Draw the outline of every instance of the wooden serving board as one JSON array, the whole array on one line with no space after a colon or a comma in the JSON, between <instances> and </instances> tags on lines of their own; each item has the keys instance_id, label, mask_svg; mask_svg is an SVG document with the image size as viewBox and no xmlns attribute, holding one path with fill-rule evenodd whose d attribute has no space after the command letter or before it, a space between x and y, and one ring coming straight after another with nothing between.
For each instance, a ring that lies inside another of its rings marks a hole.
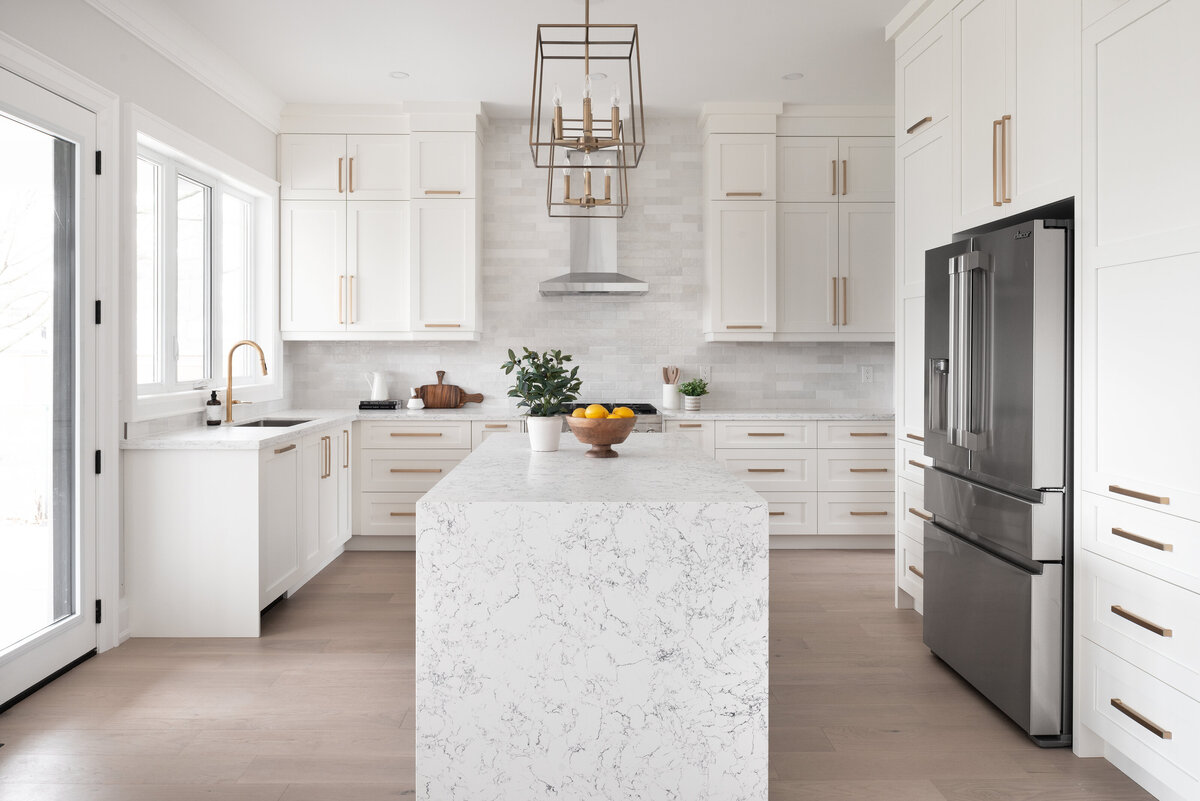
<instances>
[{"instance_id":1,"label":"wooden serving board","mask_svg":"<svg viewBox=\"0 0 1200 801\"><path fill-rule=\"evenodd\" d=\"M424 385L418 389L418 395L423 401L426 408L460 408L469 402L481 403L485 397L480 393L471 394L467 393L458 386L443 383L445 371L439 369L437 373L438 383L434 385Z\"/></svg>"}]
</instances>

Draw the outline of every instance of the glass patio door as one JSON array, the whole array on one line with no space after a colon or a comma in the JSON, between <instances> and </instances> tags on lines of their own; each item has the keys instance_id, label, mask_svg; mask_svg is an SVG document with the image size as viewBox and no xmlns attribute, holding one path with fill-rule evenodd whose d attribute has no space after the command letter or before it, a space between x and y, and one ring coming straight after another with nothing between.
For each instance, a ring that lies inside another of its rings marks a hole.
<instances>
[{"instance_id":1,"label":"glass patio door","mask_svg":"<svg viewBox=\"0 0 1200 801\"><path fill-rule=\"evenodd\" d=\"M6 70L0 69L0 594L0 706L97 647L94 614L95 546L95 481L91 460L96 421L94 321L84 319L94 293L94 159L96 122L94 114Z\"/></svg>"}]
</instances>

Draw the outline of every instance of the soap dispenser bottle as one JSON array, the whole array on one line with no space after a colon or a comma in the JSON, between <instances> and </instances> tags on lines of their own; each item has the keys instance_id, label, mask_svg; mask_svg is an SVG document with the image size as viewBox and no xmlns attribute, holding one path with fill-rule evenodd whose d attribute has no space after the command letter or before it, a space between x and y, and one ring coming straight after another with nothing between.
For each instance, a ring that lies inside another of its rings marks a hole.
<instances>
[{"instance_id":1,"label":"soap dispenser bottle","mask_svg":"<svg viewBox=\"0 0 1200 801\"><path fill-rule=\"evenodd\" d=\"M206 403L206 421L208 426L219 426L222 422L223 413L221 401L217 399L217 391L212 391L209 399Z\"/></svg>"}]
</instances>

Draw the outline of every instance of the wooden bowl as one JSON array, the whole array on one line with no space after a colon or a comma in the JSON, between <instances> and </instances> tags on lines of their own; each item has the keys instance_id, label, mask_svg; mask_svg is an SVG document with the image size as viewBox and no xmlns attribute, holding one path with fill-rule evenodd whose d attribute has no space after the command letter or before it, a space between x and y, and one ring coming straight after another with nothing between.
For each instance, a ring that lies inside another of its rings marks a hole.
<instances>
[{"instance_id":1,"label":"wooden bowl","mask_svg":"<svg viewBox=\"0 0 1200 801\"><path fill-rule=\"evenodd\" d=\"M611 446L625 441L635 425L635 418L585 418L567 417L567 423L575 437L582 443L591 445L590 449L586 452L586 456L594 458L612 458L620 456Z\"/></svg>"}]
</instances>

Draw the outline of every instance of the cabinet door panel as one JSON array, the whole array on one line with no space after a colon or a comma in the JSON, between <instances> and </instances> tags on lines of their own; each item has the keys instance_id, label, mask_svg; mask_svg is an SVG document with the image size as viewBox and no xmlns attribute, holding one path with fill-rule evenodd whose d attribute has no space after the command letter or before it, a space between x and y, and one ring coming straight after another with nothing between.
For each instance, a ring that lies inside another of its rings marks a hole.
<instances>
[{"instance_id":1,"label":"cabinet door panel","mask_svg":"<svg viewBox=\"0 0 1200 801\"><path fill-rule=\"evenodd\" d=\"M475 204L473 200L412 201L411 251L412 297L412 325L420 333L473 330L475 317Z\"/></svg>"},{"instance_id":2,"label":"cabinet door panel","mask_svg":"<svg viewBox=\"0 0 1200 801\"><path fill-rule=\"evenodd\" d=\"M900 435L924 436L924 338L925 298L921 296L902 298L900 305L901 318L898 322L896 346L897 359L896 370L897 424Z\"/></svg>"},{"instance_id":3,"label":"cabinet door panel","mask_svg":"<svg viewBox=\"0 0 1200 801\"><path fill-rule=\"evenodd\" d=\"M776 196L776 147L775 136L768 134L713 134L706 141L708 181L710 200L774 200Z\"/></svg>"},{"instance_id":4,"label":"cabinet door panel","mask_svg":"<svg viewBox=\"0 0 1200 801\"><path fill-rule=\"evenodd\" d=\"M475 198L475 172L476 138L474 133L464 132L423 132L411 134L412 182L412 196L419 199L440 199Z\"/></svg>"},{"instance_id":5,"label":"cabinet door panel","mask_svg":"<svg viewBox=\"0 0 1200 801\"><path fill-rule=\"evenodd\" d=\"M355 201L347 204L347 259L348 283L347 320L350 331L407 331L409 327L411 277L409 273L409 203L405 201Z\"/></svg>"},{"instance_id":6,"label":"cabinet door panel","mask_svg":"<svg viewBox=\"0 0 1200 801\"><path fill-rule=\"evenodd\" d=\"M302 573L314 565L319 555L322 529L326 527L328 520L324 491L326 458L324 436L310 436L303 440L301 446L300 479L300 511L299 542Z\"/></svg>"},{"instance_id":7,"label":"cabinet door panel","mask_svg":"<svg viewBox=\"0 0 1200 801\"><path fill-rule=\"evenodd\" d=\"M897 253L900 260L896 267L898 275L898 288L902 295L924 294L925 250L949 243L952 237L951 160L951 140L949 123L945 123L929 131L926 138L899 153L897 194L901 205L896 209L898 242Z\"/></svg>"},{"instance_id":8,"label":"cabinet door panel","mask_svg":"<svg viewBox=\"0 0 1200 801\"><path fill-rule=\"evenodd\" d=\"M710 267L716 274L712 276L713 330L717 332L750 332L758 334L774 332L776 324L776 215L774 202L752 202L722 201L711 203Z\"/></svg>"},{"instance_id":9,"label":"cabinet door panel","mask_svg":"<svg viewBox=\"0 0 1200 801\"><path fill-rule=\"evenodd\" d=\"M280 237L281 281L280 321L282 332L336 332L345 330L346 292L346 204L342 201L286 201L281 203Z\"/></svg>"},{"instance_id":10,"label":"cabinet door panel","mask_svg":"<svg viewBox=\"0 0 1200 801\"><path fill-rule=\"evenodd\" d=\"M894 140L890 137L840 137L839 142L839 178L841 182L838 199L842 202L869 202L892 203L894 199Z\"/></svg>"},{"instance_id":11,"label":"cabinet door panel","mask_svg":"<svg viewBox=\"0 0 1200 801\"><path fill-rule=\"evenodd\" d=\"M955 146L954 164L956 172L954 186L956 230L1000 215L993 202L999 200L997 148L993 149L994 125L1006 112L1006 79L1009 60L1007 30L1011 0L970 0L959 5L954 12L955 39L954 100Z\"/></svg>"},{"instance_id":12,"label":"cabinet door panel","mask_svg":"<svg viewBox=\"0 0 1200 801\"><path fill-rule=\"evenodd\" d=\"M950 82L952 57L950 18L948 16L940 22L899 59L896 66L897 96L896 141L902 143L920 136L947 116L950 110L951 88Z\"/></svg>"},{"instance_id":13,"label":"cabinet door panel","mask_svg":"<svg viewBox=\"0 0 1200 801\"><path fill-rule=\"evenodd\" d=\"M894 253L894 217L892 204L872 203L840 203L839 208L839 289L842 294L838 301L840 332L882 333L890 337L894 335L893 267Z\"/></svg>"},{"instance_id":14,"label":"cabinet door panel","mask_svg":"<svg viewBox=\"0 0 1200 801\"><path fill-rule=\"evenodd\" d=\"M262 461L263 523L260 548L260 609L286 591L297 574L300 566L298 536L300 499L298 489L300 450L293 448L282 453L265 456Z\"/></svg>"},{"instance_id":15,"label":"cabinet door panel","mask_svg":"<svg viewBox=\"0 0 1200 801\"><path fill-rule=\"evenodd\" d=\"M894 492L819 492L817 496L818 514L818 534L870 535L895 535Z\"/></svg>"},{"instance_id":16,"label":"cabinet door panel","mask_svg":"<svg viewBox=\"0 0 1200 801\"><path fill-rule=\"evenodd\" d=\"M281 134L280 139L280 197L284 200L331 200L345 197L346 161L346 136L339 134Z\"/></svg>"},{"instance_id":17,"label":"cabinet door panel","mask_svg":"<svg viewBox=\"0 0 1200 801\"><path fill-rule=\"evenodd\" d=\"M352 482L353 446L351 427L342 430L337 438L338 446L334 471L338 481L338 527L337 544L344 544L352 535L353 516L353 491Z\"/></svg>"},{"instance_id":18,"label":"cabinet door panel","mask_svg":"<svg viewBox=\"0 0 1200 801\"><path fill-rule=\"evenodd\" d=\"M838 139L834 137L777 137L777 165L779 177L778 198L779 202L836 202L839 190Z\"/></svg>"},{"instance_id":19,"label":"cabinet door panel","mask_svg":"<svg viewBox=\"0 0 1200 801\"><path fill-rule=\"evenodd\" d=\"M351 200L407 200L409 196L409 180L410 164L409 137L405 135L349 135L347 139L347 198Z\"/></svg>"},{"instance_id":20,"label":"cabinet door panel","mask_svg":"<svg viewBox=\"0 0 1200 801\"><path fill-rule=\"evenodd\" d=\"M837 326L833 304L838 266L838 203L782 203L777 206L778 229L777 300L777 331L791 333L836 332Z\"/></svg>"}]
</instances>

